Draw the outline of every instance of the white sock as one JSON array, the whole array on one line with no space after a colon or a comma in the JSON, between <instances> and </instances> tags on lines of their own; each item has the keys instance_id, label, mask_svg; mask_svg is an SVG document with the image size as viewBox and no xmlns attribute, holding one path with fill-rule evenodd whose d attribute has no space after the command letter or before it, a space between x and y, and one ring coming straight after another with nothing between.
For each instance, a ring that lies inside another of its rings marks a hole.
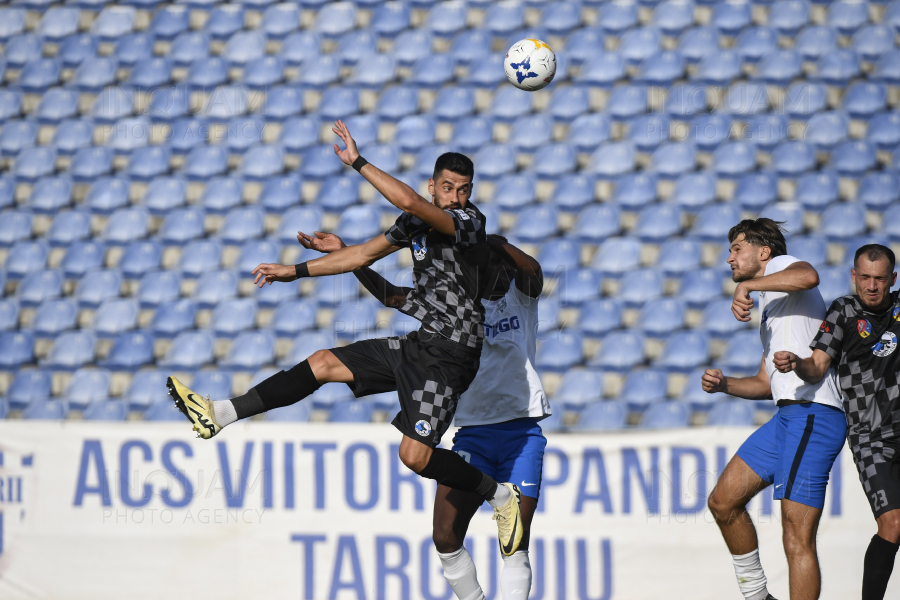
<instances>
[{"instance_id":1,"label":"white sock","mask_svg":"<svg viewBox=\"0 0 900 600\"><path fill-rule=\"evenodd\" d=\"M509 488L499 483L497 489L493 498L487 501L494 508L498 508L504 506L512 496L512 493Z\"/></svg>"},{"instance_id":2,"label":"white sock","mask_svg":"<svg viewBox=\"0 0 900 600\"><path fill-rule=\"evenodd\" d=\"M758 548L751 552L743 555L732 555L732 557L739 588L746 600L763 600L768 596L768 591L766 585L767 581L760 561Z\"/></svg>"},{"instance_id":3,"label":"white sock","mask_svg":"<svg viewBox=\"0 0 900 600\"><path fill-rule=\"evenodd\" d=\"M532 573L528 551L516 551L512 556L505 556L501 554L504 564L500 577L500 584L503 600L527 600L530 592L532 580Z\"/></svg>"},{"instance_id":4,"label":"white sock","mask_svg":"<svg viewBox=\"0 0 900 600\"><path fill-rule=\"evenodd\" d=\"M238 420L235 409L231 400L224 400L220 401L212 401L213 409L213 417L216 423L222 428L223 428Z\"/></svg>"},{"instance_id":5,"label":"white sock","mask_svg":"<svg viewBox=\"0 0 900 600\"><path fill-rule=\"evenodd\" d=\"M465 547L461 547L458 551L446 554L438 553L443 567L444 576L459 600L484 600L485 596L477 580L476 567L471 557Z\"/></svg>"}]
</instances>

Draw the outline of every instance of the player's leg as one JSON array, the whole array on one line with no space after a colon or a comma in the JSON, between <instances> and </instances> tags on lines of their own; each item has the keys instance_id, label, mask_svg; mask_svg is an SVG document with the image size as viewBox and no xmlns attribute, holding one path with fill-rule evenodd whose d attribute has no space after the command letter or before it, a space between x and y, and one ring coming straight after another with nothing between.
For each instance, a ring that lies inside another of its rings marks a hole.
<instances>
[{"instance_id":1,"label":"player's leg","mask_svg":"<svg viewBox=\"0 0 900 600\"><path fill-rule=\"evenodd\" d=\"M892 572L896 555L900 544L900 509L894 509L881 514L876 520L879 531L872 538L865 554L862 593L862 600L883 600Z\"/></svg>"},{"instance_id":2,"label":"player's leg","mask_svg":"<svg viewBox=\"0 0 900 600\"><path fill-rule=\"evenodd\" d=\"M461 492L442 485L437 486L433 516L433 541L442 564L445 578L459 600L484 600L485 595L477 580L477 574L474 562L463 544L469 523L483 501L482 497L474 493Z\"/></svg>"},{"instance_id":3,"label":"player's leg","mask_svg":"<svg viewBox=\"0 0 900 600\"><path fill-rule=\"evenodd\" d=\"M893 569L900 542L900 444L891 440L882 442L880 447L865 446L852 448L855 462L860 473L860 478L878 527L877 534L873 536L865 554L862 593L863 600L883 600Z\"/></svg>"},{"instance_id":4,"label":"player's leg","mask_svg":"<svg viewBox=\"0 0 900 600\"><path fill-rule=\"evenodd\" d=\"M791 600L815 600L819 597L821 586L821 579L816 550L816 535L822 510L783 498L781 502L784 550L788 561L790 596Z\"/></svg>"}]
</instances>

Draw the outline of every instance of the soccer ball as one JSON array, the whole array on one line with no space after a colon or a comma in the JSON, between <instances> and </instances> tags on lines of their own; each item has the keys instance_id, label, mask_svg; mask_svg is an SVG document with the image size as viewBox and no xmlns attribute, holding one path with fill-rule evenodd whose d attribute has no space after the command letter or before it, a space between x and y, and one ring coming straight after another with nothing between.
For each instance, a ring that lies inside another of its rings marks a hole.
<instances>
[{"instance_id":1,"label":"soccer ball","mask_svg":"<svg viewBox=\"0 0 900 600\"><path fill-rule=\"evenodd\" d=\"M550 46L541 40L533 39L523 39L513 44L508 51L504 60L504 67L505 73L510 82L517 88L528 91L535 91L546 87L554 78L556 70L556 57Z\"/></svg>"}]
</instances>

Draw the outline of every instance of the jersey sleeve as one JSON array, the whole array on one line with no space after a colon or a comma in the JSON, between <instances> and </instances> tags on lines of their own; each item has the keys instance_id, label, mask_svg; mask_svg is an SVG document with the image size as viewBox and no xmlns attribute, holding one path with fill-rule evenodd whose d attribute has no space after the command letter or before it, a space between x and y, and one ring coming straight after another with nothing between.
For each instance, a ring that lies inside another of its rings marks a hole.
<instances>
[{"instance_id":1,"label":"jersey sleeve","mask_svg":"<svg viewBox=\"0 0 900 600\"><path fill-rule=\"evenodd\" d=\"M810 344L810 348L814 350L821 350L830 356L835 363L839 362L842 352L842 345L844 333L843 305L836 300L834 300L829 308L826 318L821 324L815 336Z\"/></svg>"},{"instance_id":2,"label":"jersey sleeve","mask_svg":"<svg viewBox=\"0 0 900 600\"><path fill-rule=\"evenodd\" d=\"M771 259L766 267L765 275L772 275L782 271L792 264L800 261L795 257L788 255L782 255Z\"/></svg>"},{"instance_id":3,"label":"jersey sleeve","mask_svg":"<svg viewBox=\"0 0 900 600\"><path fill-rule=\"evenodd\" d=\"M411 247L410 237L413 231L412 214L404 213L397 218L395 222L384 235L388 242L395 246L402 247Z\"/></svg>"},{"instance_id":4,"label":"jersey sleeve","mask_svg":"<svg viewBox=\"0 0 900 600\"><path fill-rule=\"evenodd\" d=\"M453 218L456 234L456 243L464 247L473 246L486 240L485 225L481 216L476 211L469 209L453 209L445 211Z\"/></svg>"}]
</instances>

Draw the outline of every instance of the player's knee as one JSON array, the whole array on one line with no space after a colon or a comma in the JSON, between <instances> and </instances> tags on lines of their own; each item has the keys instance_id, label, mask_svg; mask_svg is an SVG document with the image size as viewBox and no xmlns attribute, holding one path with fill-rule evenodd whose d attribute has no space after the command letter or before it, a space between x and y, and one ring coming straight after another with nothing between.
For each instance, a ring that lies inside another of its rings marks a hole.
<instances>
[{"instance_id":1,"label":"player's knee","mask_svg":"<svg viewBox=\"0 0 900 600\"><path fill-rule=\"evenodd\" d=\"M426 453L419 448L412 446L401 444L399 451L399 458L404 465L415 473L420 473L427 467L430 457L430 452Z\"/></svg>"},{"instance_id":2,"label":"player's knee","mask_svg":"<svg viewBox=\"0 0 900 600\"><path fill-rule=\"evenodd\" d=\"M785 553L787 557L802 556L811 553L815 554L815 541L814 536L802 531L792 528L786 527L783 534L783 544Z\"/></svg>"},{"instance_id":3,"label":"player's knee","mask_svg":"<svg viewBox=\"0 0 900 600\"><path fill-rule=\"evenodd\" d=\"M454 552L462 546L462 540L459 539L452 527L436 526L433 531L432 539L435 547L438 552L444 554Z\"/></svg>"},{"instance_id":4,"label":"player's knee","mask_svg":"<svg viewBox=\"0 0 900 600\"><path fill-rule=\"evenodd\" d=\"M713 516L718 520L726 517L733 509L732 503L728 501L725 494L717 487L713 491L708 498L707 505Z\"/></svg>"},{"instance_id":5,"label":"player's knee","mask_svg":"<svg viewBox=\"0 0 900 600\"><path fill-rule=\"evenodd\" d=\"M341 364L330 350L318 350L308 357L308 361L311 369L317 380L321 381L325 381L329 379L333 369L337 366L335 363Z\"/></svg>"},{"instance_id":6,"label":"player's knee","mask_svg":"<svg viewBox=\"0 0 900 600\"><path fill-rule=\"evenodd\" d=\"M895 543L900 537L900 511L890 511L884 514L878 519L879 535Z\"/></svg>"}]
</instances>

